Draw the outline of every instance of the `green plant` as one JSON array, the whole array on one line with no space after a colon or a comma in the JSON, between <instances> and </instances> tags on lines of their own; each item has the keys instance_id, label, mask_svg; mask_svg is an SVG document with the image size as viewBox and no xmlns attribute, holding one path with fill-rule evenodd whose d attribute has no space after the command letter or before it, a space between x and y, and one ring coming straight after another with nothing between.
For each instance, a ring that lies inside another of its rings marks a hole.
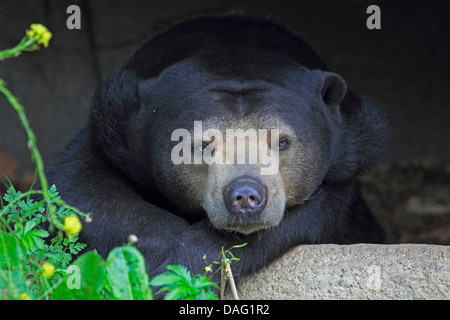
<instances>
[{"instance_id":1,"label":"green plant","mask_svg":"<svg viewBox=\"0 0 450 320\"><path fill-rule=\"evenodd\" d=\"M190 271L185 267L181 265L168 265L166 268L168 271L154 277L150 282L151 286L162 287L157 293L166 292L164 299L169 300L218 300L217 294L211 288L219 289L219 286L210 279L218 272L221 272L221 277L220 298L223 299L226 281L230 280L230 285L234 298L238 300L237 292L231 272L230 261L239 261L230 250L243 247L247 245L245 242L244 244L234 246L226 250L222 246L221 256L221 260L208 264L206 255L202 256L205 263L205 275L199 274L192 276ZM213 272L213 265L220 266ZM209 277L206 275L211 272Z\"/></svg>"},{"instance_id":2,"label":"green plant","mask_svg":"<svg viewBox=\"0 0 450 320\"><path fill-rule=\"evenodd\" d=\"M57 232L47 244L46 241L50 234L43 226L49 221L43 201L39 202L33 200L28 197L22 199L20 191L16 191L11 185L3 198L0 208L2 213L0 217L0 288L5 288L2 298L17 299L26 294L30 298L46 299L45 291L56 283L64 274L67 267L75 255L87 246L79 242L76 234L70 238L61 231ZM74 216L73 212L64 207L59 207L55 214L56 219L63 221L67 217ZM52 202L59 198L54 185L48 191ZM0 290L0 299L2 294ZM52 269L51 273L48 268Z\"/></svg>"},{"instance_id":3,"label":"green plant","mask_svg":"<svg viewBox=\"0 0 450 320\"><path fill-rule=\"evenodd\" d=\"M67 273L64 277L52 291L51 295L53 299L64 300L99 300L103 299L114 300L149 300L153 298L145 266L144 258L140 252L134 247L130 245L119 247L112 249L105 262L100 256L93 252L88 252L80 256L73 264L76 268L74 273Z\"/></svg>"},{"instance_id":4,"label":"green plant","mask_svg":"<svg viewBox=\"0 0 450 320\"><path fill-rule=\"evenodd\" d=\"M236 245L226 250L222 247L222 258L220 264L221 276L220 299L223 299L224 295L225 287L227 281L229 281L233 297L235 300L239 300L234 280L231 269L231 261L239 261L240 259L235 257L231 251L232 250L237 248L241 248L247 245L246 243L240 245ZM218 263L217 261L213 263ZM229 257L228 259L227 254Z\"/></svg>"},{"instance_id":5,"label":"green plant","mask_svg":"<svg viewBox=\"0 0 450 320\"><path fill-rule=\"evenodd\" d=\"M19 43L15 47L8 49L0 51L0 61L7 58L16 57L20 55L24 51L32 51L39 50L39 45L41 44L47 47L52 36L51 32L44 26L40 24L32 24L29 30L26 31L26 34Z\"/></svg>"},{"instance_id":6,"label":"green plant","mask_svg":"<svg viewBox=\"0 0 450 320\"><path fill-rule=\"evenodd\" d=\"M68 205L59 197L55 185L48 189L48 183L44 173L44 168L42 158L36 144L36 137L31 129L23 107L14 96L6 87L4 81L0 78L0 90L17 113L27 135L29 148L36 166L36 170L42 190L33 190L23 193L15 190L11 183L7 192L1 200L0 213L0 289L0 298L16 299L41 298L48 298L45 292L59 279L74 255L84 248L86 244L78 243L76 233L66 230L66 237L62 234L65 218L77 215L89 217L77 209ZM23 51L33 51L39 49L39 43L47 47L52 35L45 27L39 24L33 24L26 32L26 36L14 48L0 51L0 60L12 57L17 57ZM56 229L61 230L51 239L50 244L45 244L45 238L49 237L50 233L42 227L47 222L50 231ZM43 199L39 202L32 200L29 196L37 194L41 195Z\"/></svg>"},{"instance_id":7,"label":"green plant","mask_svg":"<svg viewBox=\"0 0 450 320\"><path fill-rule=\"evenodd\" d=\"M157 293L168 291L164 297L165 300L218 300L217 294L212 291L211 287L218 288L217 284L213 282L207 277L199 274L192 276L190 271L185 266L179 265L169 265L165 269L170 270L154 277L150 282L151 286L162 287Z\"/></svg>"}]
</instances>

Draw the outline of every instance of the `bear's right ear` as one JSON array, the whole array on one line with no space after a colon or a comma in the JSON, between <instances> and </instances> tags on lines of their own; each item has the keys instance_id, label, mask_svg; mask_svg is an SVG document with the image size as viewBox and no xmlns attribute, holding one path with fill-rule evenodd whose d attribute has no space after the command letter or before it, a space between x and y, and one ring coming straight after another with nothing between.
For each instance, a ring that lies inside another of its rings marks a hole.
<instances>
[{"instance_id":1,"label":"bear's right ear","mask_svg":"<svg viewBox=\"0 0 450 320\"><path fill-rule=\"evenodd\" d=\"M340 104L347 92L347 86L345 80L339 75L335 73L317 70L314 71L319 75L320 83L320 95L325 103L326 104L331 106L335 106Z\"/></svg>"}]
</instances>

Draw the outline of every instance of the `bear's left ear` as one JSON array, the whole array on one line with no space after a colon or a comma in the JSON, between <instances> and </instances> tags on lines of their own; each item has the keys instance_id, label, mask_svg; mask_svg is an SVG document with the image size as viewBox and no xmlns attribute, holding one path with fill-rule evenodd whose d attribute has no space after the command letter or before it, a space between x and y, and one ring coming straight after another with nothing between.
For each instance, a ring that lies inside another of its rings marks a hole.
<instances>
[{"instance_id":1,"label":"bear's left ear","mask_svg":"<svg viewBox=\"0 0 450 320\"><path fill-rule=\"evenodd\" d=\"M142 80L140 82L138 88L140 99L142 105L147 105L151 103L151 93L153 92L153 88L156 80L155 78L148 78L150 79Z\"/></svg>"},{"instance_id":2,"label":"bear's left ear","mask_svg":"<svg viewBox=\"0 0 450 320\"><path fill-rule=\"evenodd\" d=\"M321 85L320 92L323 101L328 105L339 105L343 99L347 91L347 86L345 80L339 75L335 73L316 70L317 73L319 73L320 85Z\"/></svg>"}]
</instances>

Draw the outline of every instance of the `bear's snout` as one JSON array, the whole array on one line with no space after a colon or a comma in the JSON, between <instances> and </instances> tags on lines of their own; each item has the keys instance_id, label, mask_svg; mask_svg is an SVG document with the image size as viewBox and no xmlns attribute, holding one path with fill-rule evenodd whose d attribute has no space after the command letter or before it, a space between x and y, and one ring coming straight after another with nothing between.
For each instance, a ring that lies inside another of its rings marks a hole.
<instances>
[{"instance_id":1,"label":"bear's snout","mask_svg":"<svg viewBox=\"0 0 450 320\"><path fill-rule=\"evenodd\" d=\"M247 214L258 215L263 212L267 202L267 187L258 180L247 176L243 176L235 179L226 185L223 190L223 196L225 204L229 212L234 215L249 215Z\"/></svg>"}]
</instances>

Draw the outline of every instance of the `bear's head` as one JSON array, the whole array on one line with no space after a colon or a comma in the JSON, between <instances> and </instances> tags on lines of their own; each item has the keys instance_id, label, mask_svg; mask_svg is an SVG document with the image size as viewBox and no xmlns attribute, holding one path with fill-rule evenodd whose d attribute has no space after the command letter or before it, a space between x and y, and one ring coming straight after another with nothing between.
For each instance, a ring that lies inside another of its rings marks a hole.
<instances>
[{"instance_id":1,"label":"bear's head","mask_svg":"<svg viewBox=\"0 0 450 320\"><path fill-rule=\"evenodd\" d=\"M316 196L324 185L354 178L356 174L372 168L377 160L383 143L385 123L373 107L347 91L347 85L341 76L326 70L320 60L306 49L313 57L307 62L295 57L301 39L283 30L275 30L271 21L254 20L254 23L267 29L265 37L270 39L270 32L280 32L281 36L273 35L272 41L286 41L285 49L254 43L212 40L202 51L184 44L186 48L184 55L169 63L171 52L158 63L148 60L156 54L148 54L157 44L161 45L161 39L152 45L147 44L133 56L125 67L105 81L95 95L89 127L102 152L148 200L192 222L207 216L212 225L217 229L247 234L277 225L290 208L302 205ZM201 32L188 23L185 29L191 32ZM243 33L249 27L247 23L241 26ZM148 64L156 65L149 72ZM215 30L211 38L221 31Z\"/></svg>"}]
</instances>

